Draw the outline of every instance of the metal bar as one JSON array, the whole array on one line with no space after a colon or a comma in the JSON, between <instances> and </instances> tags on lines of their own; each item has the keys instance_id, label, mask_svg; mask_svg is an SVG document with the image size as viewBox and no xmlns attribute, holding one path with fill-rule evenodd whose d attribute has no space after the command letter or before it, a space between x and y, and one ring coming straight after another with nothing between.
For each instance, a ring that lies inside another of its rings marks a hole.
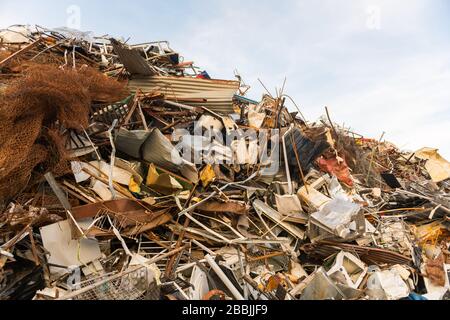
<instances>
[{"instance_id":1,"label":"metal bar","mask_svg":"<svg viewBox=\"0 0 450 320\"><path fill-rule=\"evenodd\" d=\"M217 275L231 292L236 299L239 300L245 300L243 296L241 294L235 287L222 270L217 264L214 260L211 255L206 255L205 258L206 259L208 263Z\"/></svg>"}]
</instances>

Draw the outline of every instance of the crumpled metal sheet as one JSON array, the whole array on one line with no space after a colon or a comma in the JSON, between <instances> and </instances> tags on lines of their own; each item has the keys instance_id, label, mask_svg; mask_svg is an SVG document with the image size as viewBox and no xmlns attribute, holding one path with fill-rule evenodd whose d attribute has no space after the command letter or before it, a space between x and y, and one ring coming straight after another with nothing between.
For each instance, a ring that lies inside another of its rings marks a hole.
<instances>
[{"instance_id":1,"label":"crumpled metal sheet","mask_svg":"<svg viewBox=\"0 0 450 320\"><path fill-rule=\"evenodd\" d=\"M120 229L121 233L126 236L134 236L157 227L168 222L171 218L166 209L156 212L152 211L147 204L136 200L122 199L118 200L106 201L73 208L72 213L75 219L80 220L88 218L100 218L108 216L112 217L116 228ZM102 236L106 236L113 235L112 229L107 228L103 228L99 225L92 227L89 235Z\"/></svg>"},{"instance_id":2,"label":"crumpled metal sheet","mask_svg":"<svg viewBox=\"0 0 450 320\"><path fill-rule=\"evenodd\" d=\"M167 170L174 173L180 173L189 180L194 183L198 183L198 173L194 165L183 159L179 152L165 136L156 128L150 131L136 130L138 131L131 131L121 128L118 133L115 140L116 149L136 159L141 159L151 164L154 164Z\"/></svg>"},{"instance_id":3,"label":"crumpled metal sheet","mask_svg":"<svg viewBox=\"0 0 450 320\"><path fill-rule=\"evenodd\" d=\"M136 49L127 49L124 45L113 39L110 39L115 52L119 55L119 59L127 70L129 72L133 75L134 74L142 75L147 76L153 75L154 73L147 61L140 54Z\"/></svg>"}]
</instances>

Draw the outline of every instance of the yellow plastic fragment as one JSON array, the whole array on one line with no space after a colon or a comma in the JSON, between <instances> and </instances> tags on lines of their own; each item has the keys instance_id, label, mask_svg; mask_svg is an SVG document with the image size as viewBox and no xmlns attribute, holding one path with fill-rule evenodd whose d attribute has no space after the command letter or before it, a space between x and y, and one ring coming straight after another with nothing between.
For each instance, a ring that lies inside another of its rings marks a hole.
<instances>
[{"instance_id":1,"label":"yellow plastic fragment","mask_svg":"<svg viewBox=\"0 0 450 320\"><path fill-rule=\"evenodd\" d=\"M436 244L438 241L439 237L441 237L443 233L442 228L443 228L440 222L435 222L417 227L413 226L414 231L415 235L418 240L420 244Z\"/></svg>"},{"instance_id":2,"label":"yellow plastic fragment","mask_svg":"<svg viewBox=\"0 0 450 320\"><path fill-rule=\"evenodd\" d=\"M203 187L205 187L205 188L216 179L216 176L212 167L209 163L201 172L200 174L200 178L202 182Z\"/></svg>"},{"instance_id":3,"label":"yellow plastic fragment","mask_svg":"<svg viewBox=\"0 0 450 320\"><path fill-rule=\"evenodd\" d=\"M165 195L169 195L179 191L183 190L183 186L173 177L167 173L159 174L157 171L155 166L152 163L149 167L149 169L146 181L146 185L152 189L160 193Z\"/></svg>"},{"instance_id":4,"label":"yellow plastic fragment","mask_svg":"<svg viewBox=\"0 0 450 320\"><path fill-rule=\"evenodd\" d=\"M159 175L156 169L156 167L152 164L150 164L146 181L146 185L149 186L154 185L157 181L159 177Z\"/></svg>"},{"instance_id":5,"label":"yellow plastic fragment","mask_svg":"<svg viewBox=\"0 0 450 320\"><path fill-rule=\"evenodd\" d=\"M137 193L137 194L141 192L141 189L139 184L135 182L135 181L133 177L133 176L130 178L129 189L132 193Z\"/></svg>"},{"instance_id":6,"label":"yellow plastic fragment","mask_svg":"<svg viewBox=\"0 0 450 320\"><path fill-rule=\"evenodd\" d=\"M433 181L437 183L445 180L450 178L450 163L439 154L437 149L429 148L423 148L415 153L416 157L423 160L427 160L425 167L427 171L431 177Z\"/></svg>"}]
</instances>

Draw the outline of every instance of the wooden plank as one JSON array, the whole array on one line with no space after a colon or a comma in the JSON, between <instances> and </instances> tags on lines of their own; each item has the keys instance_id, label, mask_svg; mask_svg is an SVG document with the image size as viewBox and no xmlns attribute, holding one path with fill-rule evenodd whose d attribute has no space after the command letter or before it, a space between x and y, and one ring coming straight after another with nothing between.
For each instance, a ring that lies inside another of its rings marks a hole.
<instances>
[{"instance_id":1,"label":"wooden plank","mask_svg":"<svg viewBox=\"0 0 450 320\"><path fill-rule=\"evenodd\" d=\"M14 53L0 62L0 67L12 60L12 59L17 57L25 53L33 48L39 44L42 40L42 38L39 38L39 39L32 43L20 50Z\"/></svg>"}]
</instances>

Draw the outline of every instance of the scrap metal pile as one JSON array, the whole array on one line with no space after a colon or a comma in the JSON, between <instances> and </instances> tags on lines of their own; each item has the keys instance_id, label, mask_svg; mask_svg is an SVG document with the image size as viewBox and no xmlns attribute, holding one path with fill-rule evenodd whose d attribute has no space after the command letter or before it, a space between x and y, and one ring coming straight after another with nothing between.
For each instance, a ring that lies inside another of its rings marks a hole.
<instances>
[{"instance_id":1,"label":"scrap metal pile","mask_svg":"<svg viewBox=\"0 0 450 320\"><path fill-rule=\"evenodd\" d=\"M239 75L235 81L215 80L171 48L166 41L134 45L106 36L98 37L68 29L14 26L0 32L0 299L77 300L133 299L138 300L300 300L448 299L450 263L450 164L439 155L436 149L424 148L414 153L403 152L387 141L368 139L333 123L330 115L315 123L307 122L299 112L289 112L287 104L292 102L281 88L274 97L268 91L259 102L246 97L247 89Z\"/></svg>"}]
</instances>

